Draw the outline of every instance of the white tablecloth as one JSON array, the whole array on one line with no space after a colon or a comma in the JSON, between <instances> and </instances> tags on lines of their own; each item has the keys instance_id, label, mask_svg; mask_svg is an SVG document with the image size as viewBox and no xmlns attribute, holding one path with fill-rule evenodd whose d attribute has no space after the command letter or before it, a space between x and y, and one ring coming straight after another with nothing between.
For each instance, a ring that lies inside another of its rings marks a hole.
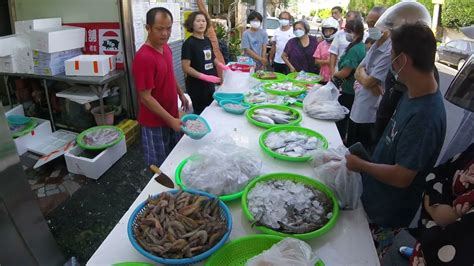
<instances>
[{"instance_id":1,"label":"white tablecloth","mask_svg":"<svg viewBox=\"0 0 474 266\"><path fill-rule=\"evenodd\" d=\"M207 119L213 131L201 140L193 140L186 136L180 141L160 168L165 173L174 178L174 171L180 162L201 147L224 137L231 137L239 146L246 147L257 152L263 159L262 173L281 172L289 172L314 177L310 162L300 163L294 163L273 159L263 152L258 143L259 137L264 130L249 123L243 115L239 116L227 113L214 102L211 106L206 109L202 115ZM323 260L328 265L379 265L376 251L372 240L367 221L363 208L351 211L342 211L336 226L323 236L308 242ZM127 237L127 223L133 210L151 194L157 194L168 189L151 179L138 197L87 263L87 265L108 265L120 262L151 262L134 249ZM316 120L305 116L303 111L299 109L303 115L301 126L309 128L321 133L327 138L330 147L336 147L342 143L334 122ZM251 228L249 222L242 213L239 199L229 204L233 220L233 227L230 240L250 234L258 234L259 232Z\"/></svg>"}]
</instances>

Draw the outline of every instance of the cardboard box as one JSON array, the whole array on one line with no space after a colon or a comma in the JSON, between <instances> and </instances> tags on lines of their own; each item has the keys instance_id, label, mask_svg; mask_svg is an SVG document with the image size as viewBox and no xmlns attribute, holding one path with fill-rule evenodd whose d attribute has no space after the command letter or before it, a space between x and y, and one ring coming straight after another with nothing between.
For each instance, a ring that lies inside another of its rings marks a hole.
<instances>
[{"instance_id":1,"label":"cardboard box","mask_svg":"<svg viewBox=\"0 0 474 266\"><path fill-rule=\"evenodd\" d=\"M116 69L116 57L111 55L81 55L76 57L69 59L65 61L66 75L75 76L104 76Z\"/></svg>"},{"instance_id":2,"label":"cardboard box","mask_svg":"<svg viewBox=\"0 0 474 266\"><path fill-rule=\"evenodd\" d=\"M75 174L80 174L92 179L98 179L116 162L127 152L127 148L126 143L124 138L122 141L111 147L104 150L99 154L92 159L80 156L84 151L83 149L78 146L69 150L65 154L65 159L68 171Z\"/></svg>"},{"instance_id":3,"label":"cardboard box","mask_svg":"<svg viewBox=\"0 0 474 266\"><path fill-rule=\"evenodd\" d=\"M35 50L33 50L33 58L37 60L52 61L59 60L64 58L68 59L82 54L82 52L80 48L76 48L78 49L74 49L62 51L51 53L47 53Z\"/></svg>"},{"instance_id":4,"label":"cardboard box","mask_svg":"<svg viewBox=\"0 0 474 266\"><path fill-rule=\"evenodd\" d=\"M52 28L32 31L30 34L31 46L32 50L35 50L47 53L52 53L74 49L80 48L84 47L85 43L85 29L80 27L63 26L60 28Z\"/></svg>"},{"instance_id":5,"label":"cardboard box","mask_svg":"<svg viewBox=\"0 0 474 266\"><path fill-rule=\"evenodd\" d=\"M14 25L16 34L28 34L32 31L45 29L52 28L60 28L62 25L62 19L60 18L46 18L42 19L27 20L21 21L16 21Z\"/></svg>"},{"instance_id":6,"label":"cardboard box","mask_svg":"<svg viewBox=\"0 0 474 266\"><path fill-rule=\"evenodd\" d=\"M16 46L17 39L16 35L9 35L1 37L0 38L0 57L3 57L12 55Z\"/></svg>"},{"instance_id":7,"label":"cardboard box","mask_svg":"<svg viewBox=\"0 0 474 266\"><path fill-rule=\"evenodd\" d=\"M64 65L56 65L58 66L44 67L34 67L34 73L39 75L54 76L65 72L65 68Z\"/></svg>"}]
</instances>

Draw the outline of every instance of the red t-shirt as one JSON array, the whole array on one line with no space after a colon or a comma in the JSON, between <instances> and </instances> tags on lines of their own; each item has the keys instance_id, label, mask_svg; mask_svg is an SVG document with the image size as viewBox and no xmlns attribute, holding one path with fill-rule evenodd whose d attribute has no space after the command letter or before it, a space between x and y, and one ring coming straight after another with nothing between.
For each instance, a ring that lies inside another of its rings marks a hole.
<instances>
[{"instance_id":1,"label":"red t-shirt","mask_svg":"<svg viewBox=\"0 0 474 266\"><path fill-rule=\"evenodd\" d=\"M168 45L163 45L163 55L149 45L144 44L135 55L132 67L136 89L138 93L145 90L152 90L151 94L169 114L176 118L179 118L177 89L173 66L172 52ZM157 127L168 126L162 118L152 112L139 100L139 106L138 122L142 125L148 127Z\"/></svg>"}]
</instances>

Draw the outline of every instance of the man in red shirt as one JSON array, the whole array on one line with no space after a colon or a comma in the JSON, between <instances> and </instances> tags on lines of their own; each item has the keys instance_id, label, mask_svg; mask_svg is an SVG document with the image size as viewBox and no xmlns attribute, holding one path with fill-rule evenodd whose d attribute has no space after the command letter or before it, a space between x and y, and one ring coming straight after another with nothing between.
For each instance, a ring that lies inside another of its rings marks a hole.
<instances>
[{"instance_id":1,"label":"man in red shirt","mask_svg":"<svg viewBox=\"0 0 474 266\"><path fill-rule=\"evenodd\" d=\"M138 121L142 128L142 142L146 165L154 164L160 166L167 156L175 146L181 136L181 122L179 118L178 105L178 95L181 101L183 109L187 111L189 103L176 81L173 66L172 53L170 48L167 43L171 34L173 19L171 12L165 8L160 7L151 9L147 12L146 25L148 37L146 42L142 46L136 54L133 63L133 71L134 79L139 101L139 108Z\"/></svg>"}]
</instances>

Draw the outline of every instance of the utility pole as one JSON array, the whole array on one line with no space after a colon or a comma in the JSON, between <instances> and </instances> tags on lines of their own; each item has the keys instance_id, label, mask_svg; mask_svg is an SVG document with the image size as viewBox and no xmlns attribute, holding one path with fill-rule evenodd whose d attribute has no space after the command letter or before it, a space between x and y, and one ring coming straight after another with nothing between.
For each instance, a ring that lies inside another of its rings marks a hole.
<instances>
[{"instance_id":1,"label":"utility pole","mask_svg":"<svg viewBox=\"0 0 474 266\"><path fill-rule=\"evenodd\" d=\"M444 0L432 0L433 5L434 3L433 16L431 28L434 34L436 35L439 18L440 10L440 6L444 4Z\"/></svg>"}]
</instances>

